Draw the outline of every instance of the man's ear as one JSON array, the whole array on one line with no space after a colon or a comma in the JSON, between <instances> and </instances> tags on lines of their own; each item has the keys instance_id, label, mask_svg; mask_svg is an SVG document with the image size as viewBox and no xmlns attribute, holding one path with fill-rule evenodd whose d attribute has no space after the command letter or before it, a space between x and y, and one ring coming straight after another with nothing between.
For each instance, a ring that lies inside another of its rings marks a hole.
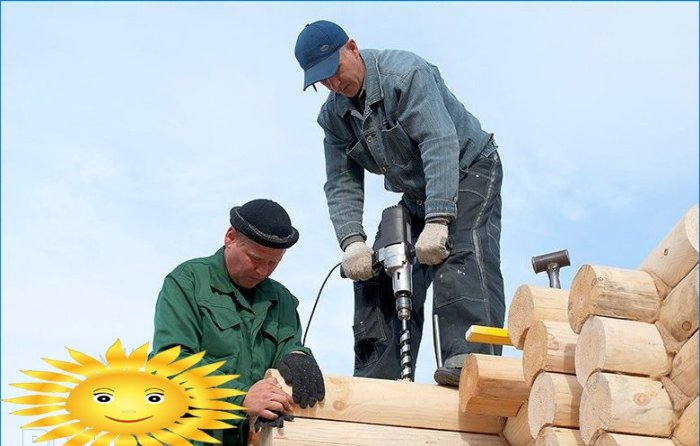
<instances>
[{"instance_id":1,"label":"man's ear","mask_svg":"<svg viewBox=\"0 0 700 446\"><path fill-rule=\"evenodd\" d=\"M359 54L359 48L357 44L354 40L355 39L349 39L347 43L346 44L346 48L352 52L354 54Z\"/></svg>"},{"instance_id":2,"label":"man's ear","mask_svg":"<svg viewBox=\"0 0 700 446\"><path fill-rule=\"evenodd\" d=\"M230 244L235 243L237 237L237 233L235 229L233 227L229 227L225 235L224 240L224 244L225 246L229 246Z\"/></svg>"}]
</instances>

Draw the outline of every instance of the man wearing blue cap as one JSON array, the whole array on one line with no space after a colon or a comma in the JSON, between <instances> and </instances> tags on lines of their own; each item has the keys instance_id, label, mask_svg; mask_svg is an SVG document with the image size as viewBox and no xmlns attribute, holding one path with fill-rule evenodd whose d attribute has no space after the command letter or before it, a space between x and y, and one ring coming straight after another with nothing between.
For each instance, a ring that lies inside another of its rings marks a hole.
<instances>
[{"instance_id":1,"label":"man wearing blue cap","mask_svg":"<svg viewBox=\"0 0 700 446\"><path fill-rule=\"evenodd\" d=\"M361 50L339 25L328 21L317 21L306 26L298 36L294 53L304 73L304 89L318 82L331 91L318 116L318 122L323 129L327 180L324 186L330 215L343 253L342 266L347 276L355 280L355 376L395 379L400 377L399 342L400 325L396 316L390 279L384 275L373 277L372 255L362 223L364 195L364 171L385 176L385 189L403 194L400 203L410 212L417 260L413 270L413 310L410 321L411 350L417 353L421 338L426 290L432 283L434 312L439 318L441 354L445 364L436 370L434 377L439 384L458 386L461 368L468 353L501 354L500 346L466 343L465 332L472 324L502 327L505 309L503 283L500 267L501 198L502 168L493 135L482 130L480 123L455 97L446 86L437 68L413 53L397 50Z\"/></svg>"},{"instance_id":2,"label":"man wearing blue cap","mask_svg":"<svg viewBox=\"0 0 700 446\"><path fill-rule=\"evenodd\" d=\"M156 305L153 354L180 345L182 356L204 351L203 364L225 361L216 373L241 375L223 386L245 391L245 395L231 397L229 402L245 408L248 419L231 422L240 427L211 433L225 446L247 446L248 420L263 420L279 427L292 411L292 401L303 407L312 406L325 397L325 389L322 374L309 349L301 344L301 326L297 312L298 300L281 284L269 278L287 250L297 242L300 233L292 226L287 212L275 201L264 199L256 199L230 210L230 225L224 237L224 246L211 256L187 261L176 268L166 277ZM291 397L284 392L275 378L263 378L267 368L276 368L294 391Z\"/></svg>"}]
</instances>

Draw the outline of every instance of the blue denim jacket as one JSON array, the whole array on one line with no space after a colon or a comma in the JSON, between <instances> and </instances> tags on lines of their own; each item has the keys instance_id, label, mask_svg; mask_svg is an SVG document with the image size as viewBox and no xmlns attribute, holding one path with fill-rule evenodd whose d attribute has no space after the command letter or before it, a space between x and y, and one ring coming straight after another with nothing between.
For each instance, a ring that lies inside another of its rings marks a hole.
<instances>
[{"instance_id":1,"label":"blue denim jacket","mask_svg":"<svg viewBox=\"0 0 700 446\"><path fill-rule=\"evenodd\" d=\"M468 112L446 86L437 68L411 52L396 50L362 50L361 55L365 63L366 71L365 83L366 97L363 116L348 97L331 92L319 113L318 122L325 132L324 142L327 179L325 189L330 215L339 242L358 234L366 238L362 224L364 193L364 170L384 176L386 190L403 193L404 201L412 213L425 218L438 217L455 218L460 174L481 154L488 155L496 149L491 134L483 131L478 120Z\"/></svg>"}]
</instances>

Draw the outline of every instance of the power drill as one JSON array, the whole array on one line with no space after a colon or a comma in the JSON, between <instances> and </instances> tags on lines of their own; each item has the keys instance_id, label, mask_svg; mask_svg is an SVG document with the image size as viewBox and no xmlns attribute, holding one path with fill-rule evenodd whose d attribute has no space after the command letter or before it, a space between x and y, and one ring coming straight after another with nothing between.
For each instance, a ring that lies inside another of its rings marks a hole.
<instances>
[{"instance_id":1,"label":"power drill","mask_svg":"<svg viewBox=\"0 0 700 446\"><path fill-rule=\"evenodd\" d=\"M383 212L378 236L374 243L376 272L383 267L387 275L391 277L398 318L401 322L400 348L401 366L401 379L410 381L411 371L410 334L408 323L410 319L412 310L412 265L414 257L414 248L411 242L411 234L410 217L407 210L402 206L398 205L386 208Z\"/></svg>"}]
</instances>

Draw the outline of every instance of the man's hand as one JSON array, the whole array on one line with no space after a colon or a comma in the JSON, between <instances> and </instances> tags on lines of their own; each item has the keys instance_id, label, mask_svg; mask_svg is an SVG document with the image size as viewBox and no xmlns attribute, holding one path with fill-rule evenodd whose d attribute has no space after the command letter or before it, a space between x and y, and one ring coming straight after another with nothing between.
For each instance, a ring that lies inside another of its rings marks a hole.
<instances>
[{"instance_id":1,"label":"man's hand","mask_svg":"<svg viewBox=\"0 0 700 446\"><path fill-rule=\"evenodd\" d=\"M325 387L322 374L314 358L305 354L301 353L292 352L283 357L278 363L277 368L287 384L293 387L293 401L298 404L302 408L311 407L318 401L322 400L325 396Z\"/></svg>"},{"instance_id":2,"label":"man's hand","mask_svg":"<svg viewBox=\"0 0 700 446\"><path fill-rule=\"evenodd\" d=\"M366 245L364 241L357 241L350 244L345 248L342 263L342 268L345 275L349 278L355 281L362 281L370 279L374 275L372 262L373 250Z\"/></svg>"},{"instance_id":3,"label":"man's hand","mask_svg":"<svg viewBox=\"0 0 700 446\"><path fill-rule=\"evenodd\" d=\"M294 422L294 416L275 412L277 416L277 418L273 420L261 417L257 418L254 424L254 432L259 432L265 424L273 428L284 428L284 421L290 422Z\"/></svg>"},{"instance_id":4,"label":"man's hand","mask_svg":"<svg viewBox=\"0 0 700 446\"><path fill-rule=\"evenodd\" d=\"M447 247L448 235L448 225L442 222L428 222L419 236L415 246L416 252L416 256L419 262L428 265L432 265L439 264L447 258L449 254Z\"/></svg>"},{"instance_id":5,"label":"man's hand","mask_svg":"<svg viewBox=\"0 0 700 446\"><path fill-rule=\"evenodd\" d=\"M251 418L256 417L262 417L269 420L273 420L277 419L279 413L291 413L293 401L291 396L284 392L281 386L273 376L259 381L252 385L248 391L243 402L243 406L247 408L246 411Z\"/></svg>"}]
</instances>

